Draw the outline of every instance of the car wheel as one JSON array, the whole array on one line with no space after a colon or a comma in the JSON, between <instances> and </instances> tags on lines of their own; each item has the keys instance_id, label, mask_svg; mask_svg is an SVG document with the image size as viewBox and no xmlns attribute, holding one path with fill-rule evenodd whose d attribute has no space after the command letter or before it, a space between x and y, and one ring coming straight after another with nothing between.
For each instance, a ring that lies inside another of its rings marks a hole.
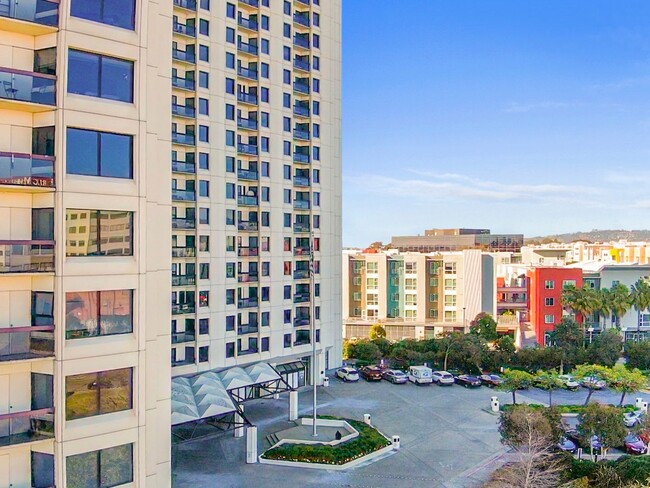
<instances>
[{"instance_id":1,"label":"car wheel","mask_svg":"<svg viewBox=\"0 0 650 488\"><path fill-rule=\"evenodd\" d=\"M464 384L464 387L467 388L470 386L468 384Z\"/></svg>"}]
</instances>

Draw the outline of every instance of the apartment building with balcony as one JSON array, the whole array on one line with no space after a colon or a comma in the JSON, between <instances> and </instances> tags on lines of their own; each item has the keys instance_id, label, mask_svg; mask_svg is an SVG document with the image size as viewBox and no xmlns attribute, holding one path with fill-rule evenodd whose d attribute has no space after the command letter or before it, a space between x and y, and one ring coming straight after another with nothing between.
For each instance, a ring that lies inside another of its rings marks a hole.
<instances>
[{"instance_id":1,"label":"apartment building with balcony","mask_svg":"<svg viewBox=\"0 0 650 488\"><path fill-rule=\"evenodd\" d=\"M172 115L159 101L171 97L171 4L145 1L27 0L0 4L0 486L43 488L57 486L170 486L170 409L169 320L170 174L165 165L171 146L169 131Z\"/></svg>"},{"instance_id":2,"label":"apartment building with balcony","mask_svg":"<svg viewBox=\"0 0 650 488\"><path fill-rule=\"evenodd\" d=\"M396 251L372 252L345 251L343 262L343 325L345 338L367 338L371 327L378 323L385 327L388 339L395 340L406 338L429 338L453 330L467 330L470 322L480 311L494 315L496 310L496 282L494 256L476 249L457 252L425 253L400 253Z\"/></svg>"},{"instance_id":3,"label":"apartment building with balcony","mask_svg":"<svg viewBox=\"0 0 650 488\"><path fill-rule=\"evenodd\" d=\"M172 195L171 228L172 376L187 375L263 361L275 365L293 362L309 366L312 340L317 343L319 373L338 365L341 359L341 0L232 0L226 1L174 0L171 28L171 145ZM315 322L315 338L310 332ZM310 268L315 272L311 283Z\"/></svg>"}]
</instances>

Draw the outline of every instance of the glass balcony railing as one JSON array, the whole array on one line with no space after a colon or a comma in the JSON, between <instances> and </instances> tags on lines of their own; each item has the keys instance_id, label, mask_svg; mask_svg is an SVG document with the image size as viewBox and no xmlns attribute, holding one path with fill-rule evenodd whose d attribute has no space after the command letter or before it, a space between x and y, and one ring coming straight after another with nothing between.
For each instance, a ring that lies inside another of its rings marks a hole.
<instances>
[{"instance_id":1,"label":"glass balcony railing","mask_svg":"<svg viewBox=\"0 0 650 488\"><path fill-rule=\"evenodd\" d=\"M309 164L310 158L308 154L300 153L295 152L297 153L294 153L293 158L294 162L297 162Z\"/></svg>"},{"instance_id":2,"label":"glass balcony railing","mask_svg":"<svg viewBox=\"0 0 650 488\"><path fill-rule=\"evenodd\" d=\"M294 67L301 70L306 71L310 71L310 65L309 61L305 61L300 59L294 59Z\"/></svg>"},{"instance_id":3,"label":"glass balcony railing","mask_svg":"<svg viewBox=\"0 0 650 488\"><path fill-rule=\"evenodd\" d=\"M309 273L310 273L308 269L297 269L299 270L294 270L294 279L305 279L309 278Z\"/></svg>"},{"instance_id":4,"label":"glass balcony railing","mask_svg":"<svg viewBox=\"0 0 650 488\"><path fill-rule=\"evenodd\" d=\"M299 24L306 27L310 27L310 21L309 14L303 14L295 13L293 17L295 23Z\"/></svg>"},{"instance_id":5,"label":"glass balcony railing","mask_svg":"<svg viewBox=\"0 0 650 488\"><path fill-rule=\"evenodd\" d=\"M172 229L179 229L192 230L196 228L196 220L192 218L193 219L174 217L172 217Z\"/></svg>"},{"instance_id":6,"label":"glass balcony railing","mask_svg":"<svg viewBox=\"0 0 650 488\"><path fill-rule=\"evenodd\" d=\"M55 184L54 175L54 157L35 155L6 152L0 152L0 184L44 188L54 188Z\"/></svg>"},{"instance_id":7,"label":"glass balcony railing","mask_svg":"<svg viewBox=\"0 0 650 488\"><path fill-rule=\"evenodd\" d=\"M194 303L172 303L172 314L175 315L182 314L195 313L196 308Z\"/></svg>"},{"instance_id":8,"label":"glass balcony railing","mask_svg":"<svg viewBox=\"0 0 650 488\"><path fill-rule=\"evenodd\" d=\"M294 82L294 91L295 91L299 93L308 94L310 93L310 89L308 84L299 82Z\"/></svg>"},{"instance_id":9,"label":"glass balcony railing","mask_svg":"<svg viewBox=\"0 0 650 488\"><path fill-rule=\"evenodd\" d=\"M249 19L245 18L241 15L238 19L238 25L243 28L253 31L258 31L258 23L254 20Z\"/></svg>"},{"instance_id":10,"label":"glass balcony railing","mask_svg":"<svg viewBox=\"0 0 650 488\"><path fill-rule=\"evenodd\" d=\"M172 142L176 144L189 145L194 146L196 139L194 134L189 133L185 134L176 132L172 132Z\"/></svg>"},{"instance_id":11,"label":"glass balcony railing","mask_svg":"<svg viewBox=\"0 0 650 488\"><path fill-rule=\"evenodd\" d=\"M309 177L298 176L294 176L294 185L297 186L301 186L308 187L310 186L310 182Z\"/></svg>"},{"instance_id":12,"label":"glass balcony railing","mask_svg":"<svg viewBox=\"0 0 650 488\"><path fill-rule=\"evenodd\" d=\"M294 129L294 138L307 141L310 140L310 132L305 130Z\"/></svg>"},{"instance_id":13,"label":"glass balcony railing","mask_svg":"<svg viewBox=\"0 0 650 488\"><path fill-rule=\"evenodd\" d=\"M294 247L293 252L294 256L302 256L309 255L310 253L310 249L307 247Z\"/></svg>"},{"instance_id":14,"label":"glass balcony railing","mask_svg":"<svg viewBox=\"0 0 650 488\"><path fill-rule=\"evenodd\" d=\"M295 46L307 49L311 48L310 47L310 43L308 38L300 36L294 36L294 44Z\"/></svg>"},{"instance_id":15,"label":"glass balcony railing","mask_svg":"<svg viewBox=\"0 0 650 488\"><path fill-rule=\"evenodd\" d=\"M245 231L257 231L258 229L258 222L256 221L242 221L238 222L238 230Z\"/></svg>"},{"instance_id":16,"label":"glass balcony railing","mask_svg":"<svg viewBox=\"0 0 650 488\"><path fill-rule=\"evenodd\" d=\"M44 408L21 412L16 412L5 414L0 414L0 447L24 444L54 438L54 408Z\"/></svg>"},{"instance_id":17,"label":"glass balcony railing","mask_svg":"<svg viewBox=\"0 0 650 488\"><path fill-rule=\"evenodd\" d=\"M255 206L258 205L258 197L256 196L238 195L238 196L237 200L239 205L251 206Z\"/></svg>"},{"instance_id":18,"label":"glass balcony railing","mask_svg":"<svg viewBox=\"0 0 650 488\"><path fill-rule=\"evenodd\" d=\"M242 169L238 169L237 174L239 179L257 181L259 176L257 171L254 171Z\"/></svg>"},{"instance_id":19,"label":"glass balcony railing","mask_svg":"<svg viewBox=\"0 0 650 488\"><path fill-rule=\"evenodd\" d=\"M176 6L189 10L196 11L197 7L197 3L196 0L174 0L173 2L175 6Z\"/></svg>"},{"instance_id":20,"label":"glass balcony railing","mask_svg":"<svg viewBox=\"0 0 650 488\"><path fill-rule=\"evenodd\" d=\"M172 361L172 367L177 367L187 365L191 365L195 364L195 356L193 355L189 355L191 356L187 356L183 359L175 360Z\"/></svg>"},{"instance_id":21,"label":"glass balcony railing","mask_svg":"<svg viewBox=\"0 0 650 488\"><path fill-rule=\"evenodd\" d=\"M196 257L196 247L186 247L176 246L172 248L172 257L179 258L185 258Z\"/></svg>"},{"instance_id":22,"label":"glass balcony railing","mask_svg":"<svg viewBox=\"0 0 650 488\"><path fill-rule=\"evenodd\" d=\"M0 255L2 258L0 261L0 273L29 273L54 272L54 249L55 245L54 241L40 241L32 240L22 241L0 240Z\"/></svg>"},{"instance_id":23,"label":"glass balcony railing","mask_svg":"<svg viewBox=\"0 0 650 488\"><path fill-rule=\"evenodd\" d=\"M17 1L13 1L5 1L0 3L0 16L28 22L31 22L47 26L58 27L59 1L41 0L23 0Z\"/></svg>"},{"instance_id":24,"label":"glass balcony railing","mask_svg":"<svg viewBox=\"0 0 650 488\"><path fill-rule=\"evenodd\" d=\"M18 327L0 328L0 362L43 358L54 356L54 325L46 325L44 326L32 326Z\"/></svg>"},{"instance_id":25,"label":"glass balcony railing","mask_svg":"<svg viewBox=\"0 0 650 488\"><path fill-rule=\"evenodd\" d=\"M196 167L195 163L178 160L172 160L172 172L182 173L195 174L196 172Z\"/></svg>"},{"instance_id":26,"label":"glass balcony railing","mask_svg":"<svg viewBox=\"0 0 650 488\"><path fill-rule=\"evenodd\" d=\"M238 300L238 308L248 308L257 307L259 302L258 303L258 298L254 297L252 298L243 298Z\"/></svg>"},{"instance_id":27,"label":"glass balcony railing","mask_svg":"<svg viewBox=\"0 0 650 488\"><path fill-rule=\"evenodd\" d=\"M310 294L308 293L297 293L295 294L294 295L294 303L305 303L310 301Z\"/></svg>"},{"instance_id":28,"label":"glass balcony railing","mask_svg":"<svg viewBox=\"0 0 650 488\"><path fill-rule=\"evenodd\" d=\"M254 80L258 80L258 73L256 69L247 68L242 66L239 66L237 70L239 76L249 79Z\"/></svg>"},{"instance_id":29,"label":"glass balcony railing","mask_svg":"<svg viewBox=\"0 0 650 488\"><path fill-rule=\"evenodd\" d=\"M192 342L196 340L196 336L195 331L186 331L184 332L172 332L172 344L177 344L181 343Z\"/></svg>"},{"instance_id":30,"label":"glass balcony railing","mask_svg":"<svg viewBox=\"0 0 650 488\"><path fill-rule=\"evenodd\" d=\"M258 55L258 46L255 44L239 41L237 45L238 51L246 53L253 55Z\"/></svg>"},{"instance_id":31,"label":"glass balcony railing","mask_svg":"<svg viewBox=\"0 0 650 488\"><path fill-rule=\"evenodd\" d=\"M182 117L196 118L196 109L195 107L177 104L172 104L172 114Z\"/></svg>"},{"instance_id":32,"label":"glass balcony railing","mask_svg":"<svg viewBox=\"0 0 650 488\"><path fill-rule=\"evenodd\" d=\"M238 348L238 356L243 356L253 354L257 354L259 351L257 346L249 346L249 348L245 350L243 349Z\"/></svg>"},{"instance_id":33,"label":"glass balcony railing","mask_svg":"<svg viewBox=\"0 0 650 488\"><path fill-rule=\"evenodd\" d=\"M257 323L252 323L250 324L238 326L237 332L241 335L246 334L258 333L259 332L259 328Z\"/></svg>"},{"instance_id":34,"label":"glass balcony railing","mask_svg":"<svg viewBox=\"0 0 650 488\"><path fill-rule=\"evenodd\" d=\"M196 61L196 56L194 52L187 51L183 51L178 49L172 48L172 58L176 60L190 63L194 64Z\"/></svg>"},{"instance_id":35,"label":"glass balcony railing","mask_svg":"<svg viewBox=\"0 0 650 488\"><path fill-rule=\"evenodd\" d=\"M238 248L238 256L245 257L254 257L259 255L259 247L246 247L242 246Z\"/></svg>"},{"instance_id":36,"label":"glass balcony railing","mask_svg":"<svg viewBox=\"0 0 650 488\"><path fill-rule=\"evenodd\" d=\"M189 201L193 202L196 201L196 191L191 190L172 189L172 201Z\"/></svg>"},{"instance_id":37,"label":"glass balcony railing","mask_svg":"<svg viewBox=\"0 0 650 488\"><path fill-rule=\"evenodd\" d=\"M196 87L195 79L190 79L174 76L172 79L172 86L183 89L194 91Z\"/></svg>"},{"instance_id":38,"label":"glass balcony railing","mask_svg":"<svg viewBox=\"0 0 650 488\"><path fill-rule=\"evenodd\" d=\"M257 155L258 153L258 149L257 145L241 143L238 143L237 148L239 153L251 155Z\"/></svg>"},{"instance_id":39,"label":"glass balcony railing","mask_svg":"<svg viewBox=\"0 0 650 488\"><path fill-rule=\"evenodd\" d=\"M248 118L243 118L239 117L237 120L237 124L239 128L247 129L252 130L257 130L258 126L258 123L256 119Z\"/></svg>"},{"instance_id":40,"label":"glass balcony railing","mask_svg":"<svg viewBox=\"0 0 650 488\"><path fill-rule=\"evenodd\" d=\"M196 275L172 275L172 286L192 286L196 284Z\"/></svg>"},{"instance_id":41,"label":"glass balcony railing","mask_svg":"<svg viewBox=\"0 0 650 488\"><path fill-rule=\"evenodd\" d=\"M294 114L299 116L308 117L310 116L310 111L308 106L296 105L294 105Z\"/></svg>"},{"instance_id":42,"label":"glass balcony railing","mask_svg":"<svg viewBox=\"0 0 650 488\"><path fill-rule=\"evenodd\" d=\"M0 68L0 99L11 100L54 106L56 103L56 76L6 68Z\"/></svg>"},{"instance_id":43,"label":"glass balcony railing","mask_svg":"<svg viewBox=\"0 0 650 488\"><path fill-rule=\"evenodd\" d=\"M310 225L308 224L294 223L294 228L293 226L294 232L300 233L309 232L310 232Z\"/></svg>"},{"instance_id":44,"label":"glass balcony railing","mask_svg":"<svg viewBox=\"0 0 650 488\"><path fill-rule=\"evenodd\" d=\"M310 201L308 200L294 200L293 205L294 209L305 210L309 210L310 208Z\"/></svg>"},{"instance_id":45,"label":"glass balcony railing","mask_svg":"<svg viewBox=\"0 0 650 488\"><path fill-rule=\"evenodd\" d=\"M258 104L258 98L256 94L243 92L241 92L241 91L237 93L237 97L238 101L249 104L256 105Z\"/></svg>"},{"instance_id":46,"label":"glass balcony railing","mask_svg":"<svg viewBox=\"0 0 650 488\"><path fill-rule=\"evenodd\" d=\"M305 326L310 324L310 320L309 317L296 317L294 320L294 326L296 327Z\"/></svg>"},{"instance_id":47,"label":"glass balcony railing","mask_svg":"<svg viewBox=\"0 0 650 488\"><path fill-rule=\"evenodd\" d=\"M196 37L196 29L194 26L183 24L176 21L173 25L173 32L179 34L191 37Z\"/></svg>"},{"instance_id":48,"label":"glass balcony railing","mask_svg":"<svg viewBox=\"0 0 650 488\"><path fill-rule=\"evenodd\" d=\"M240 3L243 4L256 8L260 7L259 6L259 0L239 0Z\"/></svg>"},{"instance_id":49,"label":"glass balcony railing","mask_svg":"<svg viewBox=\"0 0 650 488\"><path fill-rule=\"evenodd\" d=\"M243 283L255 283L259 281L259 277L258 273L239 273L238 276L238 282Z\"/></svg>"}]
</instances>

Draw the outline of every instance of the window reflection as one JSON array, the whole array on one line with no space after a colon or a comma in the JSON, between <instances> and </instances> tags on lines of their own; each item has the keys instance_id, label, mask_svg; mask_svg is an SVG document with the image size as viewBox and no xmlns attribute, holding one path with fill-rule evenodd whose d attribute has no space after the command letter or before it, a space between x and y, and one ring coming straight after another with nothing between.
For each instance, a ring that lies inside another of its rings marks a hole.
<instances>
[{"instance_id":1,"label":"window reflection","mask_svg":"<svg viewBox=\"0 0 650 488\"><path fill-rule=\"evenodd\" d=\"M66 256L105 256L109 255L116 256L133 256L132 243L132 230L133 212L68 209L66 213Z\"/></svg>"},{"instance_id":2,"label":"window reflection","mask_svg":"<svg viewBox=\"0 0 650 488\"><path fill-rule=\"evenodd\" d=\"M132 409L132 367L114 370L69 376L66 377L66 420L71 420L110 413Z\"/></svg>"},{"instance_id":3,"label":"window reflection","mask_svg":"<svg viewBox=\"0 0 650 488\"><path fill-rule=\"evenodd\" d=\"M87 292L74 292L66 294L66 338L71 339L128 333L133 332L133 290L113 290L111 291Z\"/></svg>"}]
</instances>

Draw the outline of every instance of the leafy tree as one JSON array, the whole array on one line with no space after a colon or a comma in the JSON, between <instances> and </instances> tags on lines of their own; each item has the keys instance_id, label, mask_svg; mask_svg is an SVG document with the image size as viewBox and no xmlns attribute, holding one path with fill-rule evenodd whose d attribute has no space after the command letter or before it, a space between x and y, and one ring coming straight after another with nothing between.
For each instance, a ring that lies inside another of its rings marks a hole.
<instances>
[{"instance_id":1,"label":"leafy tree","mask_svg":"<svg viewBox=\"0 0 650 488\"><path fill-rule=\"evenodd\" d=\"M512 403L516 405L516 391L522 389L526 388L532 383L533 377L530 373L523 371L506 369L502 376L503 381L498 387L499 390L510 392L512 393Z\"/></svg>"},{"instance_id":2,"label":"leafy tree","mask_svg":"<svg viewBox=\"0 0 650 488\"><path fill-rule=\"evenodd\" d=\"M641 324L641 314L650 307L650 284L644 279L640 279L631 287L630 294L630 302L637 312L637 324Z\"/></svg>"},{"instance_id":3,"label":"leafy tree","mask_svg":"<svg viewBox=\"0 0 650 488\"><path fill-rule=\"evenodd\" d=\"M605 366L589 364L584 364L576 367L574 371L574 375L579 382L587 378L597 378L605 381L610 376L610 368ZM588 389L588 394L585 400L584 405L588 404L595 390L591 381L584 384Z\"/></svg>"},{"instance_id":4,"label":"leafy tree","mask_svg":"<svg viewBox=\"0 0 650 488\"><path fill-rule=\"evenodd\" d=\"M589 442L591 454L593 457L593 436L597 436L602 445L602 454L605 455L608 448L622 445L627 434L621 411L611 406L606 406L595 403L587 406L583 413L580 414L579 419L578 431L583 439Z\"/></svg>"},{"instance_id":5,"label":"leafy tree","mask_svg":"<svg viewBox=\"0 0 650 488\"><path fill-rule=\"evenodd\" d=\"M496 350L504 353L510 355L514 354L516 351L514 340L510 335L503 335L496 340L495 345Z\"/></svg>"},{"instance_id":6,"label":"leafy tree","mask_svg":"<svg viewBox=\"0 0 650 488\"><path fill-rule=\"evenodd\" d=\"M621 355L622 347L622 339L620 333L617 331L610 329L598 335L587 348L587 361L594 364L599 364L611 367L615 364Z\"/></svg>"},{"instance_id":7,"label":"leafy tree","mask_svg":"<svg viewBox=\"0 0 650 488\"><path fill-rule=\"evenodd\" d=\"M480 312L470 323L470 332L483 338L485 341L490 342L494 341L498 338L497 329L497 323L491 315L485 312Z\"/></svg>"},{"instance_id":8,"label":"leafy tree","mask_svg":"<svg viewBox=\"0 0 650 488\"><path fill-rule=\"evenodd\" d=\"M369 334L369 338L372 340L383 338L386 338L386 329L380 324L374 324L370 329Z\"/></svg>"},{"instance_id":9,"label":"leafy tree","mask_svg":"<svg viewBox=\"0 0 650 488\"><path fill-rule=\"evenodd\" d=\"M551 347L541 348L537 347L535 348L525 348L518 351L512 358L511 363L516 367L530 371L557 369L562 365L562 351L557 348Z\"/></svg>"},{"instance_id":10,"label":"leafy tree","mask_svg":"<svg viewBox=\"0 0 650 488\"><path fill-rule=\"evenodd\" d=\"M564 373L566 364L574 365L578 363L579 356L584 344L584 333L578 323L570 318L564 318L555 328L551 336L551 342L561 353L560 374Z\"/></svg>"},{"instance_id":11,"label":"leafy tree","mask_svg":"<svg viewBox=\"0 0 650 488\"><path fill-rule=\"evenodd\" d=\"M534 378L535 385L542 389L547 390L549 395L549 405L552 406L552 393L557 390L561 389L563 386L563 382L559 379L559 374L552 370L550 371L545 371L540 370L536 374Z\"/></svg>"},{"instance_id":12,"label":"leafy tree","mask_svg":"<svg viewBox=\"0 0 650 488\"><path fill-rule=\"evenodd\" d=\"M378 346L369 340L361 340L354 342L349 341L347 349L345 352L347 358L355 358L362 361L374 362L381 358L381 353Z\"/></svg>"},{"instance_id":13,"label":"leafy tree","mask_svg":"<svg viewBox=\"0 0 650 488\"><path fill-rule=\"evenodd\" d=\"M454 331L454 332L445 333L439 340L439 356L442 360L443 366L443 370L447 370L448 365L448 361L450 353L459 347L460 342L462 341L463 335L462 333Z\"/></svg>"},{"instance_id":14,"label":"leafy tree","mask_svg":"<svg viewBox=\"0 0 650 488\"><path fill-rule=\"evenodd\" d=\"M648 382L648 378L638 369L629 369L621 364L616 364L609 372L607 379L609 387L615 391L620 392L621 396L619 406L622 406L625 398L626 394L636 392L647 386Z\"/></svg>"},{"instance_id":15,"label":"leafy tree","mask_svg":"<svg viewBox=\"0 0 650 488\"><path fill-rule=\"evenodd\" d=\"M626 343L625 346L624 354L627 360L627 366L631 368L638 368L642 370L646 370L650 369L650 341L636 342L638 343L630 342Z\"/></svg>"},{"instance_id":16,"label":"leafy tree","mask_svg":"<svg viewBox=\"0 0 650 488\"><path fill-rule=\"evenodd\" d=\"M390 341L384 338L371 339L371 342L375 344L379 349L382 357L387 358L390 356L393 345Z\"/></svg>"},{"instance_id":17,"label":"leafy tree","mask_svg":"<svg viewBox=\"0 0 650 488\"><path fill-rule=\"evenodd\" d=\"M453 365L467 372L480 373L483 360L488 349L483 339L476 335L472 334L461 335L460 339L454 348L450 352L449 357Z\"/></svg>"}]
</instances>

